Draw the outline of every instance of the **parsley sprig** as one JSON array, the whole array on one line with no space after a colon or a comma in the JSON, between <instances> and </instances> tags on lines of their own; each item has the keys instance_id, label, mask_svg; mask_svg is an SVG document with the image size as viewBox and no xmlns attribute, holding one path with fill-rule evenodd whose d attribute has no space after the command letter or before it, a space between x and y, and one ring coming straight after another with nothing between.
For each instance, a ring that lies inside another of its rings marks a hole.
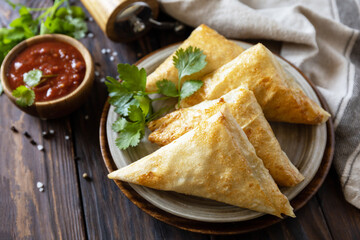
<instances>
[{"instance_id":1,"label":"parsley sprig","mask_svg":"<svg viewBox=\"0 0 360 240\"><path fill-rule=\"evenodd\" d=\"M42 71L37 69L35 69L23 74L23 80L26 85L21 85L14 90L13 89L12 95L16 98L16 102L19 106L24 107L31 106L34 102L35 98L35 94L33 90L33 88L42 83L48 79L52 77L55 77L57 75L43 75Z\"/></svg>"},{"instance_id":2,"label":"parsley sprig","mask_svg":"<svg viewBox=\"0 0 360 240\"><path fill-rule=\"evenodd\" d=\"M116 122L113 124L112 129L119 134L115 144L121 149L125 149L130 146L136 146L145 133L145 127L148 119L152 112L151 100L145 91L146 83L146 72L143 68L139 70L136 66L127 64L118 64L118 72L121 80L120 82L113 78L108 76L106 84L109 94L109 103L115 107L115 112L120 115Z\"/></svg>"},{"instance_id":3,"label":"parsley sprig","mask_svg":"<svg viewBox=\"0 0 360 240\"><path fill-rule=\"evenodd\" d=\"M178 102L194 93L202 86L203 82L198 80L190 80L186 81L181 85L183 77L188 76L201 70L205 67L206 63L205 59L206 57L199 48L194 48L190 46L186 50L181 49L177 50L173 58L174 65L178 70L179 74L178 89L172 81L164 79L157 82L158 92L166 96L154 99L149 98L148 94L152 94L155 92L146 92L146 73L145 69L138 69L136 65L122 64L118 64L119 81L112 77L107 77L106 85L109 93L109 103L115 107L115 112L119 114L118 119L112 124L112 130L119 134L115 142L118 148L123 149L136 146L144 135L147 123L159 117L170 109L165 107L153 113L152 102L172 98L178 98Z\"/></svg>"},{"instance_id":4,"label":"parsley sprig","mask_svg":"<svg viewBox=\"0 0 360 240\"><path fill-rule=\"evenodd\" d=\"M19 18L15 19L10 23L8 28L0 28L0 65L5 57L12 48L25 39L41 34L54 33L58 33L65 34L78 39L85 37L87 30L87 25L85 21L85 14L81 7L75 6L70 6L68 0L55 0L53 6L45 8L30 8L23 5L14 3L9 0L5 0L14 10L18 8ZM40 12L40 14L37 18L33 18L32 13L34 12ZM0 82L0 96L2 92L2 87Z\"/></svg>"},{"instance_id":5,"label":"parsley sprig","mask_svg":"<svg viewBox=\"0 0 360 240\"><path fill-rule=\"evenodd\" d=\"M203 53L203 51L196 47L189 46L186 50L181 48L176 51L173 60L173 65L177 68L178 72L178 81L177 88L173 82L166 79L161 80L156 83L160 93L166 96L171 97L178 97L178 105L181 100L192 95L194 93L203 86L203 82L199 80L187 80L181 85L182 80L186 76L188 76L200 71L205 67L207 63L205 59L206 57Z\"/></svg>"}]
</instances>

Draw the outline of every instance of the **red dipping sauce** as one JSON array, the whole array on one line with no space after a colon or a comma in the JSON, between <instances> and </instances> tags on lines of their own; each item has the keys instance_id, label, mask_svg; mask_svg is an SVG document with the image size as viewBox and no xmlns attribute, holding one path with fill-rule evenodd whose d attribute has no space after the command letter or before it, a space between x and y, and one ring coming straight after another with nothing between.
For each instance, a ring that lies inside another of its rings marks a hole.
<instances>
[{"instance_id":1,"label":"red dipping sauce","mask_svg":"<svg viewBox=\"0 0 360 240\"><path fill-rule=\"evenodd\" d=\"M23 74L32 70L37 69L42 71L43 75L57 75L48 79L33 88L35 93L35 101L37 102L53 100L59 98L68 94L75 90L82 82L85 74L86 67L85 62L81 54L75 47L63 42L51 41L36 44L28 47L15 58L10 65L7 74L8 81L10 86L13 90L21 85L25 85L23 81Z\"/></svg>"}]
</instances>

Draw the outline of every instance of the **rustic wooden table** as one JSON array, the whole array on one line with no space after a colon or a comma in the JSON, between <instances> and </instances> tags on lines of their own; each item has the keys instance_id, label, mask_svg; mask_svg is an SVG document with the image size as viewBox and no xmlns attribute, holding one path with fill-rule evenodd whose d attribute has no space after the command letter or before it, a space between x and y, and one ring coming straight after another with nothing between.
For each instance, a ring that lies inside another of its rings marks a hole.
<instances>
[{"instance_id":1,"label":"rustic wooden table","mask_svg":"<svg viewBox=\"0 0 360 240\"><path fill-rule=\"evenodd\" d=\"M94 21L89 23L89 29L95 37L81 40L91 52L100 75L95 81L91 95L86 104L69 116L61 119L44 121L25 114L16 108L4 95L0 97L0 149L1 153L0 170L0 239L177 239L360 239L360 211L347 203L344 199L336 173L332 168L319 192L302 208L296 212L297 218L284 220L272 226L256 232L233 236L215 236L198 234L178 229L155 219L140 210L125 197L113 181L106 179L107 172L101 156L99 144L99 124L101 113L107 96L106 88L100 79L107 75L116 76L116 63L133 63L150 52L167 45L185 39L192 29L179 36L170 31L152 30L146 37L128 44L115 43L106 38ZM1 25L5 26L18 15L2 0L0 6ZM44 146L45 152L38 151L23 134L26 130L36 142ZM109 55L101 54L101 48L109 48L119 53L114 62L109 60ZM50 1L21 1L30 6L37 7L50 5ZM54 137L43 139L41 132L51 130L55 131ZM40 192L37 187L37 182L44 182L44 191ZM15 134L9 129L14 125L20 132ZM90 179L83 179L83 173L87 173Z\"/></svg>"}]
</instances>

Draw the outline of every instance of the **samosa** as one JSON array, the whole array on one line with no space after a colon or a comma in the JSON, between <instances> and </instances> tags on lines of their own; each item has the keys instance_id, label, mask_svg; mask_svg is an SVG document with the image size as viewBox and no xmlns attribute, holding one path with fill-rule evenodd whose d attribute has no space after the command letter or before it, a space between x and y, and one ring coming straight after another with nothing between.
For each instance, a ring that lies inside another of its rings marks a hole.
<instances>
[{"instance_id":1,"label":"samosa","mask_svg":"<svg viewBox=\"0 0 360 240\"><path fill-rule=\"evenodd\" d=\"M181 107L187 107L192 106L206 100L210 100L218 98L235 88L242 86L254 92L256 98L263 110L265 116L269 121L273 121L308 124L320 124L324 122L329 118L330 114L323 109L306 95L297 84L294 79L287 75L282 67L275 57L266 47L260 43L243 52L238 57L211 73L201 78L204 84L197 92L181 101Z\"/></svg>"},{"instance_id":2,"label":"samosa","mask_svg":"<svg viewBox=\"0 0 360 240\"><path fill-rule=\"evenodd\" d=\"M108 175L109 178L125 181L161 190L172 191L211 199L240 207L271 214L279 217L284 214L295 217L292 208L287 198L280 191L266 168L257 156L253 147L243 131L229 111L224 107L220 112L209 119L200 123L197 128L193 129L176 140L145 157Z\"/></svg>"},{"instance_id":3,"label":"samosa","mask_svg":"<svg viewBox=\"0 0 360 240\"><path fill-rule=\"evenodd\" d=\"M266 167L277 184L289 187L294 186L303 180L304 178L298 170L291 162L281 148L269 124L264 116L261 108L252 92L243 88L237 88L218 99L204 101L199 104L192 107L180 109L170 113L159 119L150 122L148 126L152 132L149 136L149 140L160 145L166 145L195 128L204 120L219 112L222 106L226 104L229 111L234 117L247 136L250 142L254 147L257 155L263 162Z\"/></svg>"}]
</instances>

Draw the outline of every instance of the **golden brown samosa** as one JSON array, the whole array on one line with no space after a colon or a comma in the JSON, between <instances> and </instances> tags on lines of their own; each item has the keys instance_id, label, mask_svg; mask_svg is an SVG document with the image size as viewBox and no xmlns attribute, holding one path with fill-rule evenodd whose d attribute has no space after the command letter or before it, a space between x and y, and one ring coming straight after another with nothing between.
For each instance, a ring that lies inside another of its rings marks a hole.
<instances>
[{"instance_id":1,"label":"golden brown samosa","mask_svg":"<svg viewBox=\"0 0 360 240\"><path fill-rule=\"evenodd\" d=\"M109 174L109 178L125 181L161 190L173 191L190 195L207 198L244 208L267 213L280 217L284 214L295 217L292 208L287 198L280 191L262 162L257 156L253 147L232 115L225 108L222 111L202 123L196 128L180 137L176 140L145 157L127 166Z\"/></svg>"},{"instance_id":2,"label":"golden brown samosa","mask_svg":"<svg viewBox=\"0 0 360 240\"><path fill-rule=\"evenodd\" d=\"M245 87L254 92L256 98L263 110L265 117L270 121L276 121L293 123L312 124L320 124L326 121L330 115L317 104L309 98L304 93L297 84L294 79L287 75L280 64L272 53L260 43L245 51L233 60L212 73L205 76L201 79L204 83L201 89L181 102L181 107L187 107L192 106L205 100L210 100L218 98L230 91L240 86Z\"/></svg>"},{"instance_id":3,"label":"golden brown samosa","mask_svg":"<svg viewBox=\"0 0 360 240\"><path fill-rule=\"evenodd\" d=\"M185 49L190 46L197 47L201 49L206 56L207 65L200 71L189 76L184 77L182 81L193 79L197 79L227 63L239 55L239 54L245 50L235 43L226 39L226 38L219 34L214 30L202 24L193 31L189 38L184 41L179 47ZM178 72L173 63L173 53L152 73L147 78L146 90L152 92L157 91L156 82L165 79L169 80L175 83L176 87L178 84Z\"/></svg>"},{"instance_id":4,"label":"golden brown samosa","mask_svg":"<svg viewBox=\"0 0 360 240\"><path fill-rule=\"evenodd\" d=\"M252 92L246 89L241 88L237 88L218 99L205 101L192 107L180 109L170 113L163 117L149 123L148 127L152 132L149 136L149 140L160 145L166 145L198 126L202 121L207 119L220 111L221 107L225 104L238 123L244 131L250 142L254 147L257 155L263 162L266 167L277 184L289 187L294 186L303 180L304 178L298 170L291 162L281 148L269 124L264 116L261 108Z\"/></svg>"}]
</instances>

